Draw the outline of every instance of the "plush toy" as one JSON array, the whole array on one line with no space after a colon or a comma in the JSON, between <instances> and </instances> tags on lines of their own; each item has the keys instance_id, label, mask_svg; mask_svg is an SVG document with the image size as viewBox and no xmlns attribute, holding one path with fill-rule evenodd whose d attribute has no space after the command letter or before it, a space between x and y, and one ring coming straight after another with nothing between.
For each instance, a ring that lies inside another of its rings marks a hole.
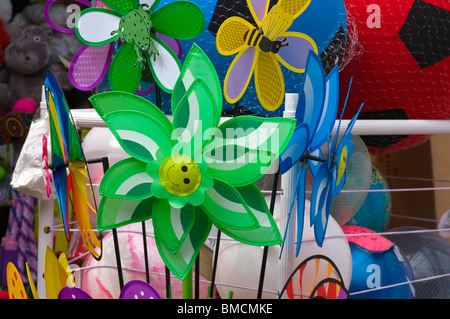
<instances>
[{"instance_id":1,"label":"plush toy","mask_svg":"<svg viewBox=\"0 0 450 319\"><path fill-rule=\"evenodd\" d=\"M4 58L4 54L3 52L7 45L11 42L11 38L7 30L6 31L6 26L11 19L12 15L12 4L10 0L0 0L0 83L5 81L6 72L2 72L5 68Z\"/></svg>"},{"instance_id":2,"label":"plush toy","mask_svg":"<svg viewBox=\"0 0 450 319\"><path fill-rule=\"evenodd\" d=\"M81 45L75 36L53 32L44 17L44 4L36 3L27 6L20 12L13 16L9 23L5 24L5 28L10 37L11 41L4 53L5 57L5 68L0 73L0 109L11 110L17 102L29 104L31 99L38 105L41 98L42 86L47 71L51 70L65 92L73 90L64 61L70 61ZM55 14L61 13L62 8L59 9ZM24 97L29 100L23 101Z\"/></svg>"},{"instance_id":3,"label":"plush toy","mask_svg":"<svg viewBox=\"0 0 450 319\"><path fill-rule=\"evenodd\" d=\"M0 100L3 108L12 109L16 101L21 98L33 98L38 103L41 96L41 86L45 73L45 68L49 63L49 39L50 35L43 29L37 26L31 26L26 29L21 37L14 41L5 49L4 56L6 65L10 72L8 83L2 83L0 94Z\"/></svg>"},{"instance_id":4,"label":"plush toy","mask_svg":"<svg viewBox=\"0 0 450 319\"><path fill-rule=\"evenodd\" d=\"M10 38L8 33L4 30L4 24L2 20L0 20L0 70L3 68L4 64L4 54L3 52L6 47L10 42Z\"/></svg>"},{"instance_id":5,"label":"plush toy","mask_svg":"<svg viewBox=\"0 0 450 319\"><path fill-rule=\"evenodd\" d=\"M11 0L0 0L0 20L2 20L4 24L6 24L11 20L13 13L13 5Z\"/></svg>"},{"instance_id":6,"label":"plush toy","mask_svg":"<svg viewBox=\"0 0 450 319\"><path fill-rule=\"evenodd\" d=\"M50 69L57 75L62 87L68 90L72 88L69 80L67 71L61 63L61 62L50 59L50 41L53 34L39 26L31 25L26 28L21 37L10 43L4 53L6 66L10 71L8 83L0 83L0 104L2 108L11 109L18 100L26 98L31 98L37 105L41 99L42 85L47 69Z\"/></svg>"}]
</instances>

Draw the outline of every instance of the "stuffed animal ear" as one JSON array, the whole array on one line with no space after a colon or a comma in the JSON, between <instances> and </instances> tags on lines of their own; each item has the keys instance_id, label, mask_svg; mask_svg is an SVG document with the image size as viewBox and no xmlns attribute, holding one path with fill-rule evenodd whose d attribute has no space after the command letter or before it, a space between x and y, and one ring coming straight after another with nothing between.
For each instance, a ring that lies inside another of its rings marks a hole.
<instances>
[{"instance_id":1,"label":"stuffed animal ear","mask_svg":"<svg viewBox=\"0 0 450 319\"><path fill-rule=\"evenodd\" d=\"M50 28L45 28L46 33L49 40L50 42L53 38L53 30Z\"/></svg>"}]
</instances>

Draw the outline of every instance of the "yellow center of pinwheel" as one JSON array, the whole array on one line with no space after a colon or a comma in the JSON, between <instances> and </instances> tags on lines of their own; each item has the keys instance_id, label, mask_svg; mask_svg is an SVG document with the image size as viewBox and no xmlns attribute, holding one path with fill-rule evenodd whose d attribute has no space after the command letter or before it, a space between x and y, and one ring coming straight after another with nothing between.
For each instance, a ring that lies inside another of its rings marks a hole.
<instances>
[{"instance_id":1,"label":"yellow center of pinwheel","mask_svg":"<svg viewBox=\"0 0 450 319\"><path fill-rule=\"evenodd\" d=\"M201 173L198 166L190 157L183 155L171 155L163 161L159 169L159 175L162 186L172 194L179 196L186 196L195 192L201 183Z\"/></svg>"},{"instance_id":2,"label":"yellow center of pinwheel","mask_svg":"<svg viewBox=\"0 0 450 319\"><path fill-rule=\"evenodd\" d=\"M347 146L344 146L340 159L339 158L340 164L339 162L338 176L336 182L336 184L339 184L344 174L346 168L347 162L348 153Z\"/></svg>"}]
</instances>

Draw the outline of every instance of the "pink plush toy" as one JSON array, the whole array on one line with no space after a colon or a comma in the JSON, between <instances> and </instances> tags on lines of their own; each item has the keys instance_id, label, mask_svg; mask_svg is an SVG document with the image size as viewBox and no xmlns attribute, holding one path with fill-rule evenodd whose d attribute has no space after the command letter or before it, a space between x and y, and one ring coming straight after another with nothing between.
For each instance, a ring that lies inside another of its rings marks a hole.
<instances>
[{"instance_id":1,"label":"pink plush toy","mask_svg":"<svg viewBox=\"0 0 450 319\"><path fill-rule=\"evenodd\" d=\"M38 106L34 100L35 99L27 98L22 98L15 102L14 107L13 105L12 111L14 111L26 113L34 113L37 109Z\"/></svg>"}]
</instances>

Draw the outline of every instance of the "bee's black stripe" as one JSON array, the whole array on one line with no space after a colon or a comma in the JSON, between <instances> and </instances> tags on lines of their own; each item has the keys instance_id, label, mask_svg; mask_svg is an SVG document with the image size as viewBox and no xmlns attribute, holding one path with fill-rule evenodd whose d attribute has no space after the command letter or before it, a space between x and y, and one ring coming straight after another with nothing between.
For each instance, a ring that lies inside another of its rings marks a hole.
<instances>
[{"instance_id":1,"label":"bee's black stripe","mask_svg":"<svg viewBox=\"0 0 450 319\"><path fill-rule=\"evenodd\" d=\"M247 39L247 44L250 46L256 46L258 42L262 35L261 34L257 29L253 29ZM255 35L256 33L256 37ZM247 34L248 36L248 33Z\"/></svg>"},{"instance_id":2,"label":"bee's black stripe","mask_svg":"<svg viewBox=\"0 0 450 319\"><path fill-rule=\"evenodd\" d=\"M259 41L262 36L262 35L259 31L255 30L253 31L257 32L257 35L255 39L254 43L255 47L257 45Z\"/></svg>"},{"instance_id":3,"label":"bee's black stripe","mask_svg":"<svg viewBox=\"0 0 450 319\"><path fill-rule=\"evenodd\" d=\"M252 44L253 38L255 34L255 31L257 30L253 29L249 35L247 39L247 44L251 46Z\"/></svg>"}]
</instances>

